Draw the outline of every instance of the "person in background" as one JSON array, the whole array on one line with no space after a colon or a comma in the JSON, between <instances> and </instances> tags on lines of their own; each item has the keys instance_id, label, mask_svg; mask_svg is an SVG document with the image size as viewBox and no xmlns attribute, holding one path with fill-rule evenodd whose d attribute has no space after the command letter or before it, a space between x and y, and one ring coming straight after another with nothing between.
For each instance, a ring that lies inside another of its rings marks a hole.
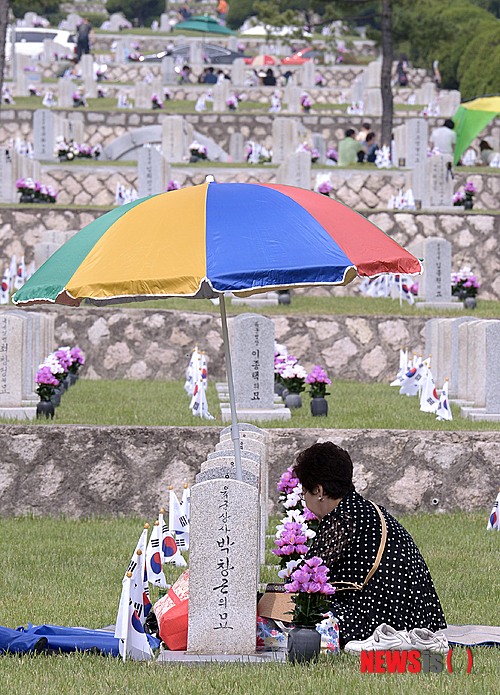
<instances>
[{"instance_id":1,"label":"person in background","mask_svg":"<svg viewBox=\"0 0 500 695\"><path fill-rule=\"evenodd\" d=\"M191 81L190 77L192 72L190 67L188 66L190 65L184 65L181 70L179 74L179 83L181 84L185 84L190 82Z\"/></svg>"},{"instance_id":2,"label":"person in background","mask_svg":"<svg viewBox=\"0 0 500 695\"><path fill-rule=\"evenodd\" d=\"M276 86L277 82L276 78L272 69L268 68L264 77L262 81L263 85L270 86Z\"/></svg>"},{"instance_id":3,"label":"person in background","mask_svg":"<svg viewBox=\"0 0 500 695\"><path fill-rule=\"evenodd\" d=\"M216 74L215 73L214 68L210 66L210 67L206 68L205 73L203 80L204 85L205 84L215 84L218 82L218 78Z\"/></svg>"},{"instance_id":4,"label":"person in background","mask_svg":"<svg viewBox=\"0 0 500 695\"><path fill-rule=\"evenodd\" d=\"M431 132L430 141L433 147L437 148L441 154L446 154L453 155L455 145L457 141L457 137L454 131L454 122L450 119L446 119L441 127L436 128Z\"/></svg>"},{"instance_id":5,"label":"person in background","mask_svg":"<svg viewBox=\"0 0 500 695\"><path fill-rule=\"evenodd\" d=\"M361 143L363 145L363 149L358 152L357 156L358 162L363 163L366 158L366 153L364 148L366 140L367 135L371 130L371 124L367 122L362 124L360 131L357 134L355 138L357 142Z\"/></svg>"},{"instance_id":6,"label":"person in background","mask_svg":"<svg viewBox=\"0 0 500 695\"><path fill-rule=\"evenodd\" d=\"M222 25L225 25L228 11L230 6L226 0L219 0L216 11L219 20Z\"/></svg>"},{"instance_id":7,"label":"person in background","mask_svg":"<svg viewBox=\"0 0 500 695\"><path fill-rule=\"evenodd\" d=\"M178 11L181 18L181 21L185 21L191 18L192 14L188 4L184 4Z\"/></svg>"},{"instance_id":8,"label":"person in background","mask_svg":"<svg viewBox=\"0 0 500 695\"><path fill-rule=\"evenodd\" d=\"M440 90L441 88L441 84L442 80L441 75L439 69L439 61L434 59L433 64L433 77L434 83L437 89Z\"/></svg>"},{"instance_id":9,"label":"person in background","mask_svg":"<svg viewBox=\"0 0 500 695\"><path fill-rule=\"evenodd\" d=\"M376 154L379 148L378 144L376 142L376 134L372 131L367 134L365 144L365 161L369 163L375 163L376 158Z\"/></svg>"},{"instance_id":10,"label":"person in background","mask_svg":"<svg viewBox=\"0 0 500 695\"><path fill-rule=\"evenodd\" d=\"M480 155L480 163L483 164L489 165L492 160L497 157L499 153L495 152L495 151L486 140L481 140L479 145Z\"/></svg>"},{"instance_id":11,"label":"person in background","mask_svg":"<svg viewBox=\"0 0 500 695\"><path fill-rule=\"evenodd\" d=\"M356 138L357 141L363 143L365 142L368 134L371 130L371 124L367 122L363 123L359 132L357 133Z\"/></svg>"},{"instance_id":12,"label":"person in background","mask_svg":"<svg viewBox=\"0 0 500 695\"><path fill-rule=\"evenodd\" d=\"M400 86L404 87L408 86L408 63L405 55L401 55L399 60L397 64L396 70L397 84Z\"/></svg>"},{"instance_id":13,"label":"person in background","mask_svg":"<svg viewBox=\"0 0 500 695\"><path fill-rule=\"evenodd\" d=\"M82 54L90 54L90 37L91 39L92 26L86 17L78 26L76 32L77 39L76 52L76 62L78 63L80 61Z\"/></svg>"},{"instance_id":14,"label":"person in background","mask_svg":"<svg viewBox=\"0 0 500 695\"><path fill-rule=\"evenodd\" d=\"M345 137L339 142L338 151L338 166L342 167L349 166L358 162L358 153L364 150L363 144L359 142L355 139L355 129L347 129L345 132Z\"/></svg>"}]
</instances>

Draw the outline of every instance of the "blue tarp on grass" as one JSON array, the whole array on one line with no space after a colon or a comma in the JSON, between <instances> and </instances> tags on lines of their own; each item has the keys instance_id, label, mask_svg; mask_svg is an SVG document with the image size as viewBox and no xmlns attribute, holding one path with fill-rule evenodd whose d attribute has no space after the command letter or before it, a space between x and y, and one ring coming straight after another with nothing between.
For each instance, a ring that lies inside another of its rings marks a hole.
<instances>
[{"instance_id":1,"label":"blue tarp on grass","mask_svg":"<svg viewBox=\"0 0 500 695\"><path fill-rule=\"evenodd\" d=\"M90 651L104 655L119 656L119 640L114 637L114 633L104 630L95 630L83 628L75 628L52 625L43 625L35 626L29 623L27 628L21 627L14 629L0 626L0 654L11 653L25 654L43 651L49 652L61 652ZM150 645L153 649L159 648L159 640L147 634Z\"/></svg>"}]
</instances>

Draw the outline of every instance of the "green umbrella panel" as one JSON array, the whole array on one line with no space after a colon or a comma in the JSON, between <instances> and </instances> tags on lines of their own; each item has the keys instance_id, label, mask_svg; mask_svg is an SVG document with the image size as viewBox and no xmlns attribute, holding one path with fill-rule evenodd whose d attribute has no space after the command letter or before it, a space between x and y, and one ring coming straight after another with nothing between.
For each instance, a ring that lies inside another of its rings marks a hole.
<instances>
[{"instance_id":1,"label":"green umbrella panel","mask_svg":"<svg viewBox=\"0 0 500 695\"><path fill-rule=\"evenodd\" d=\"M235 33L223 25L222 25L213 17L205 15L201 15L192 17L175 25L174 29L194 31L217 34L232 35Z\"/></svg>"},{"instance_id":2,"label":"green umbrella panel","mask_svg":"<svg viewBox=\"0 0 500 695\"><path fill-rule=\"evenodd\" d=\"M457 139L454 155L454 162L456 165L464 152L474 139L494 118L500 114L500 96L493 97L485 97L461 104L453 117Z\"/></svg>"}]
</instances>

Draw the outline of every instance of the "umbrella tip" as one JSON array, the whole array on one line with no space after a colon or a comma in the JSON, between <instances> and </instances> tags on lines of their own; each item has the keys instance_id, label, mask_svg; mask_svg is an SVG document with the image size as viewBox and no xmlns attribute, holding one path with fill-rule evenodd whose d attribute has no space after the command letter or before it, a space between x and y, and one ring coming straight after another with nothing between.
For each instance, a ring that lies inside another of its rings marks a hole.
<instances>
[{"instance_id":1,"label":"umbrella tip","mask_svg":"<svg viewBox=\"0 0 500 695\"><path fill-rule=\"evenodd\" d=\"M215 179L213 175L206 175L205 180L206 183L210 183L214 182L215 184Z\"/></svg>"}]
</instances>

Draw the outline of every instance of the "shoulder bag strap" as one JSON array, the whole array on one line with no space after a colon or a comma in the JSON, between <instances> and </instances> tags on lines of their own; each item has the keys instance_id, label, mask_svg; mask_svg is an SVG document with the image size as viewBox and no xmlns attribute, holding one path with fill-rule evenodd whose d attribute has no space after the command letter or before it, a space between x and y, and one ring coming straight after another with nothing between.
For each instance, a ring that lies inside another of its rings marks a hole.
<instances>
[{"instance_id":1,"label":"shoulder bag strap","mask_svg":"<svg viewBox=\"0 0 500 695\"><path fill-rule=\"evenodd\" d=\"M385 519L379 507L374 502L370 501L375 508L379 516L381 523L381 539L377 554L373 565L362 584L360 584L353 582L333 581L329 582L336 588L336 591L355 590L361 590L366 586L377 570L380 564L385 548L387 537L387 527Z\"/></svg>"}]
</instances>

